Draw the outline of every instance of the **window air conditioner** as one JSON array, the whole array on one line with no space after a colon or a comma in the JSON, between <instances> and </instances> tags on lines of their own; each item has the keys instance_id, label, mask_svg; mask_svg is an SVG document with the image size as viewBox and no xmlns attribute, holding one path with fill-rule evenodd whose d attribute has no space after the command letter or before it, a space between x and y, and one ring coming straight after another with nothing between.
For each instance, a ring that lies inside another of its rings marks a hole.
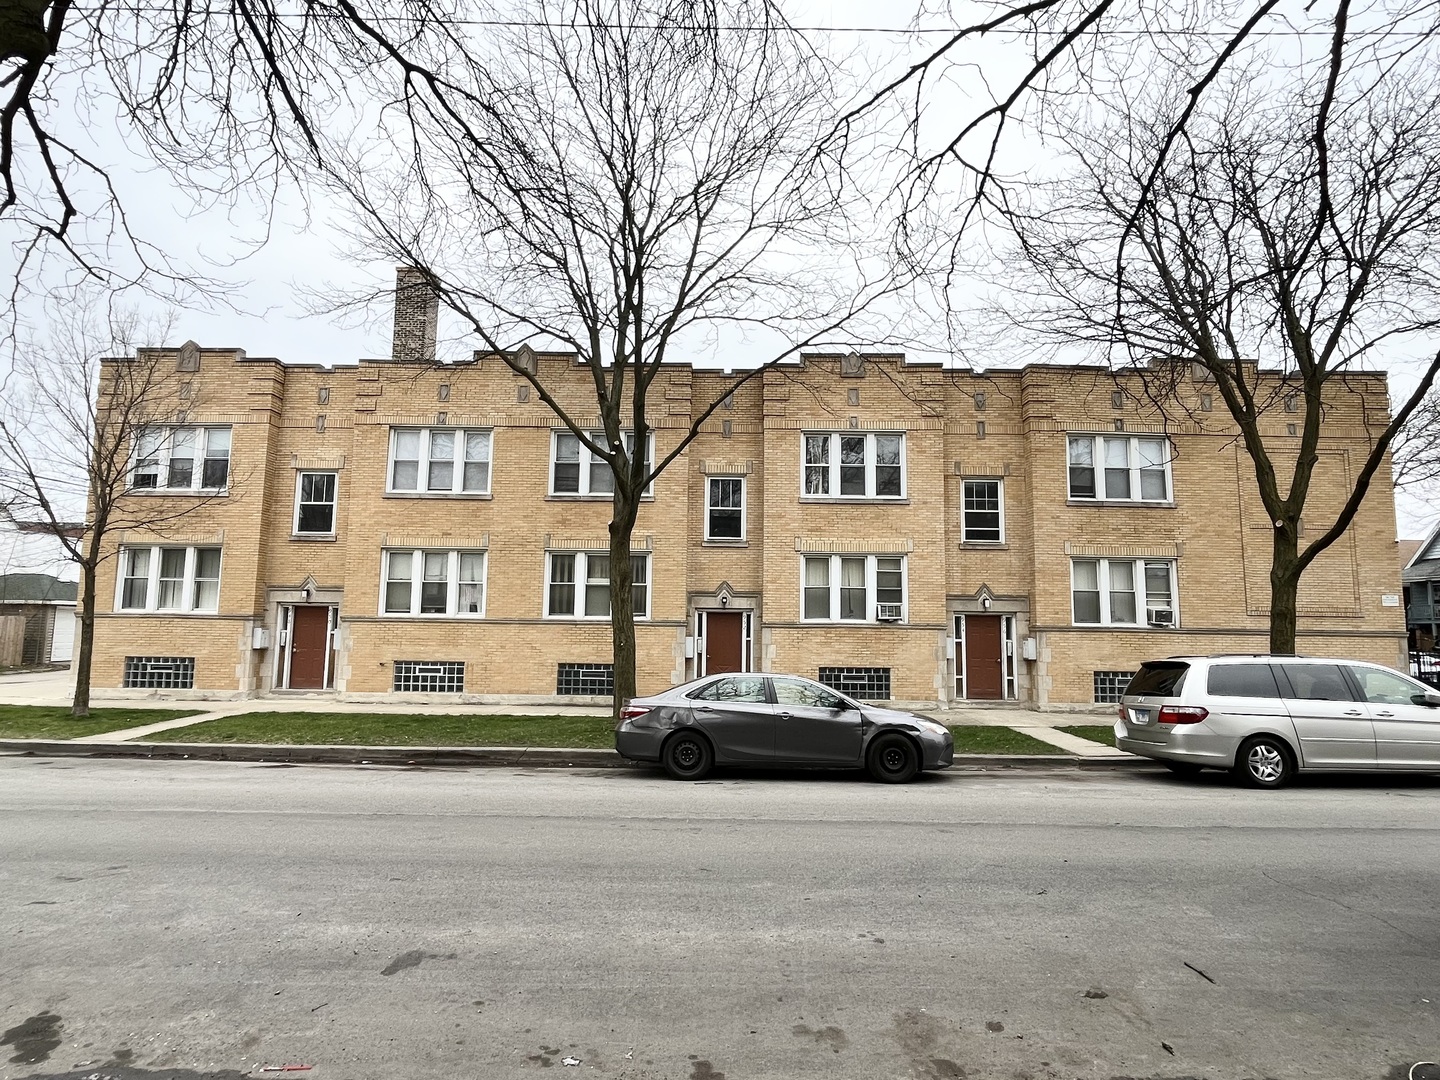
<instances>
[{"instance_id":1,"label":"window air conditioner","mask_svg":"<svg viewBox=\"0 0 1440 1080\"><path fill-rule=\"evenodd\" d=\"M902 617L903 604L894 603L879 603L877 606L877 621L894 622L899 621Z\"/></svg>"},{"instance_id":2,"label":"window air conditioner","mask_svg":"<svg viewBox=\"0 0 1440 1080\"><path fill-rule=\"evenodd\" d=\"M1174 625L1174 611L1170 608L1160 608L1152 607L1147 609L1147 620L1149 625L1159 627L1169 627Z\"/></svg>"}]
</instances>

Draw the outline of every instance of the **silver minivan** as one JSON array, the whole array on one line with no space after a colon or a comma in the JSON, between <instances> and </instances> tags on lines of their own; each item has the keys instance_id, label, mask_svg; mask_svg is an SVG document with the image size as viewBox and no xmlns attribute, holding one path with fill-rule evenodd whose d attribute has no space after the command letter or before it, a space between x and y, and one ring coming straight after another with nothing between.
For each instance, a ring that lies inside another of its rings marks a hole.
<instances>
[{"instance_id":1,"label":"silver minivan","mask_svg":"<svg viewBox=\"0 0 1440 1080\"><path fill-rule=\"evenodd\" d=\"M1440 692L1386 667L1361 661L1270 655L1176 657L1143 663L1123 694L1115 730L1117 748L1160 761L1175 772L1186 775L1207 767L1232 770L1241 781L1259 788L1280 788L1298 771L1324 770L1440 772Z\"/></svg>"}]
</instances>

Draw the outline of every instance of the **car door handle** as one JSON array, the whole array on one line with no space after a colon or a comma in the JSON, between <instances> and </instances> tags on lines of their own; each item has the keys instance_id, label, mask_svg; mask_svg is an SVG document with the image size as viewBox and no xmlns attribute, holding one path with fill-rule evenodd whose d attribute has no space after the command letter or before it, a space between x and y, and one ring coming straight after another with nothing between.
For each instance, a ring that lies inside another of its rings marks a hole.
<instances>
[{"instance_id":1,"label":"car door handle","mask_svg":"<svg viewBox=\"0 0 1440 1080\"><path fill-rule=\"evenodd\" d=\"M1359 710L1346 710L1343 715L1350 716L1359 716L1364 714Z\"/></svg>"},{"instance_id":2,"label":"car door handle","mask_svg":"<svg viewBox=\"0 0 1440 1080\"><path fill-rule=\"evenodd\" d=\"M779 718L783 720L787 720L791 718L792 714L787 711L783 711L778 713Z\"/></svg>"},{"instance_id":3,"label":"car door handle","mask_svg":"<svg viewBox=\"0 0 1440 1080\"><path fill-rule=\"evenodd\" d=\"M1393 717L1395 714L1391 711L1381 711L1374 714L1380 717L1389 718Z\"/></svg>"}]
</instances>

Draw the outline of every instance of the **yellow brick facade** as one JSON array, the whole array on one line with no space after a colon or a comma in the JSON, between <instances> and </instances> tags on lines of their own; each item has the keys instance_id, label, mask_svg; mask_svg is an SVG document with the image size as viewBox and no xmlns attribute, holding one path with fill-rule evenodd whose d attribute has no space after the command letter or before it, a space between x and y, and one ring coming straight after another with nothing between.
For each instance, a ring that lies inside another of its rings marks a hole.
<instances>
[{"instance_id":1,"label":"yellow brick facade","mask_svg":"<svg viewBox=\"0 0 1440 1080\"><path fill-rule=\"evenodd\" d=\"M746 381L677 365L653 384L649 410L658 461L679 446L695 415L734 388L733 395L657 480L635 527L634 550L649 555L650 617L637 622L638 686L642 695L697 675L705 663L704 613L744 612L746 667L816 676L822 668L884 670L892 700L943 706L967 695L967 626L999 616L1003 694L1051 708L1091 704L1097 671L1132 671L1144 657L1266 649L1270 531L1243 451L1217 397L1214 411L1199 410L1205 386L1183 378L1169 420L1148 403L1137 378L1116 380L1097 370L1041 366L984 375L872 355L855 375L848 357L815 356ZM217 612L179 615L117 611L119 559L108 559L99 585L95 685L121 687L128 657L193 657L195 691L248 697L285 690L287 620L295 605L333 607L328 691L356 700L394 695L397 661L464 662L462 697L435 700L550 701L559 699L558 665L609 662L609 621L546 617L547 553L606 549L609 499L551 495L552 437L561 425L525 381L495 357L452 366L389 360L327 370L202 348L198 370L174 373L184 423L231 428L230 484L223 495L135 494L187 512L160 528L115 535L114 545L220 546L223 562ZM1350 531L1319 561L1301 589L1301 650L1399 663L1405 643L1403 609L1382 599L1401 593L1389 468L1382 468ZM1067 484L1067 436L1078 433L1168 436L1171 499L1151 504L1072 499ZM1175 626L1122 628L1075 625L1070 574L1075 558L1173 562ZM492 433L488 495L386 494L393 428L483 429ZM484 616L384 614L382 552L392 549L485 552ZM803 495L805 433L903 434L904 497L879 501ZM864 622L804 619L805 558L904 560L904 618L880 623L872 590ZM1387 407L1384 377L1362 376L1335 390L1311 501L1317 522L1335 509L1369 448L1367 429ZM295 535L297 474L328 470L339 478L333 537ZM966 478L999 479L1003 492L1003 543L966 542L961 507ZM708 477L744 477L744 542L705 541ZM540 354L539 378L575 415L596 420L590 374L569 356ZM1269 427L1273 444L1287 441L1287 414L1277 410Z\"/></svg>"}]
</instances>

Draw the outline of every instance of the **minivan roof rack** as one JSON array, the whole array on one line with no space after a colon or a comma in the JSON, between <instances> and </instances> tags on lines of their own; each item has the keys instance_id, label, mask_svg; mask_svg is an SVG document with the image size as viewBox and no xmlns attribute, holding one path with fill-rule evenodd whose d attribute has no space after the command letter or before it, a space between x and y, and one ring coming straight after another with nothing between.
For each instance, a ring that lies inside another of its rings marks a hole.
<instances>
[{"instance_id":1,"label":"minivan roof rack","mask_svg":"<svg viewBox=\"0 0 1440 1080\"><path fill-rule=\"evenodd\" d=\"M1305 659L1313 658L1304 654L1292 653L1282 653L1257 652L1253 653L1186 654L1166 657L1167 660L1222 659L1237 658L1256 658Z\"/></svg>"}]
</instances>

